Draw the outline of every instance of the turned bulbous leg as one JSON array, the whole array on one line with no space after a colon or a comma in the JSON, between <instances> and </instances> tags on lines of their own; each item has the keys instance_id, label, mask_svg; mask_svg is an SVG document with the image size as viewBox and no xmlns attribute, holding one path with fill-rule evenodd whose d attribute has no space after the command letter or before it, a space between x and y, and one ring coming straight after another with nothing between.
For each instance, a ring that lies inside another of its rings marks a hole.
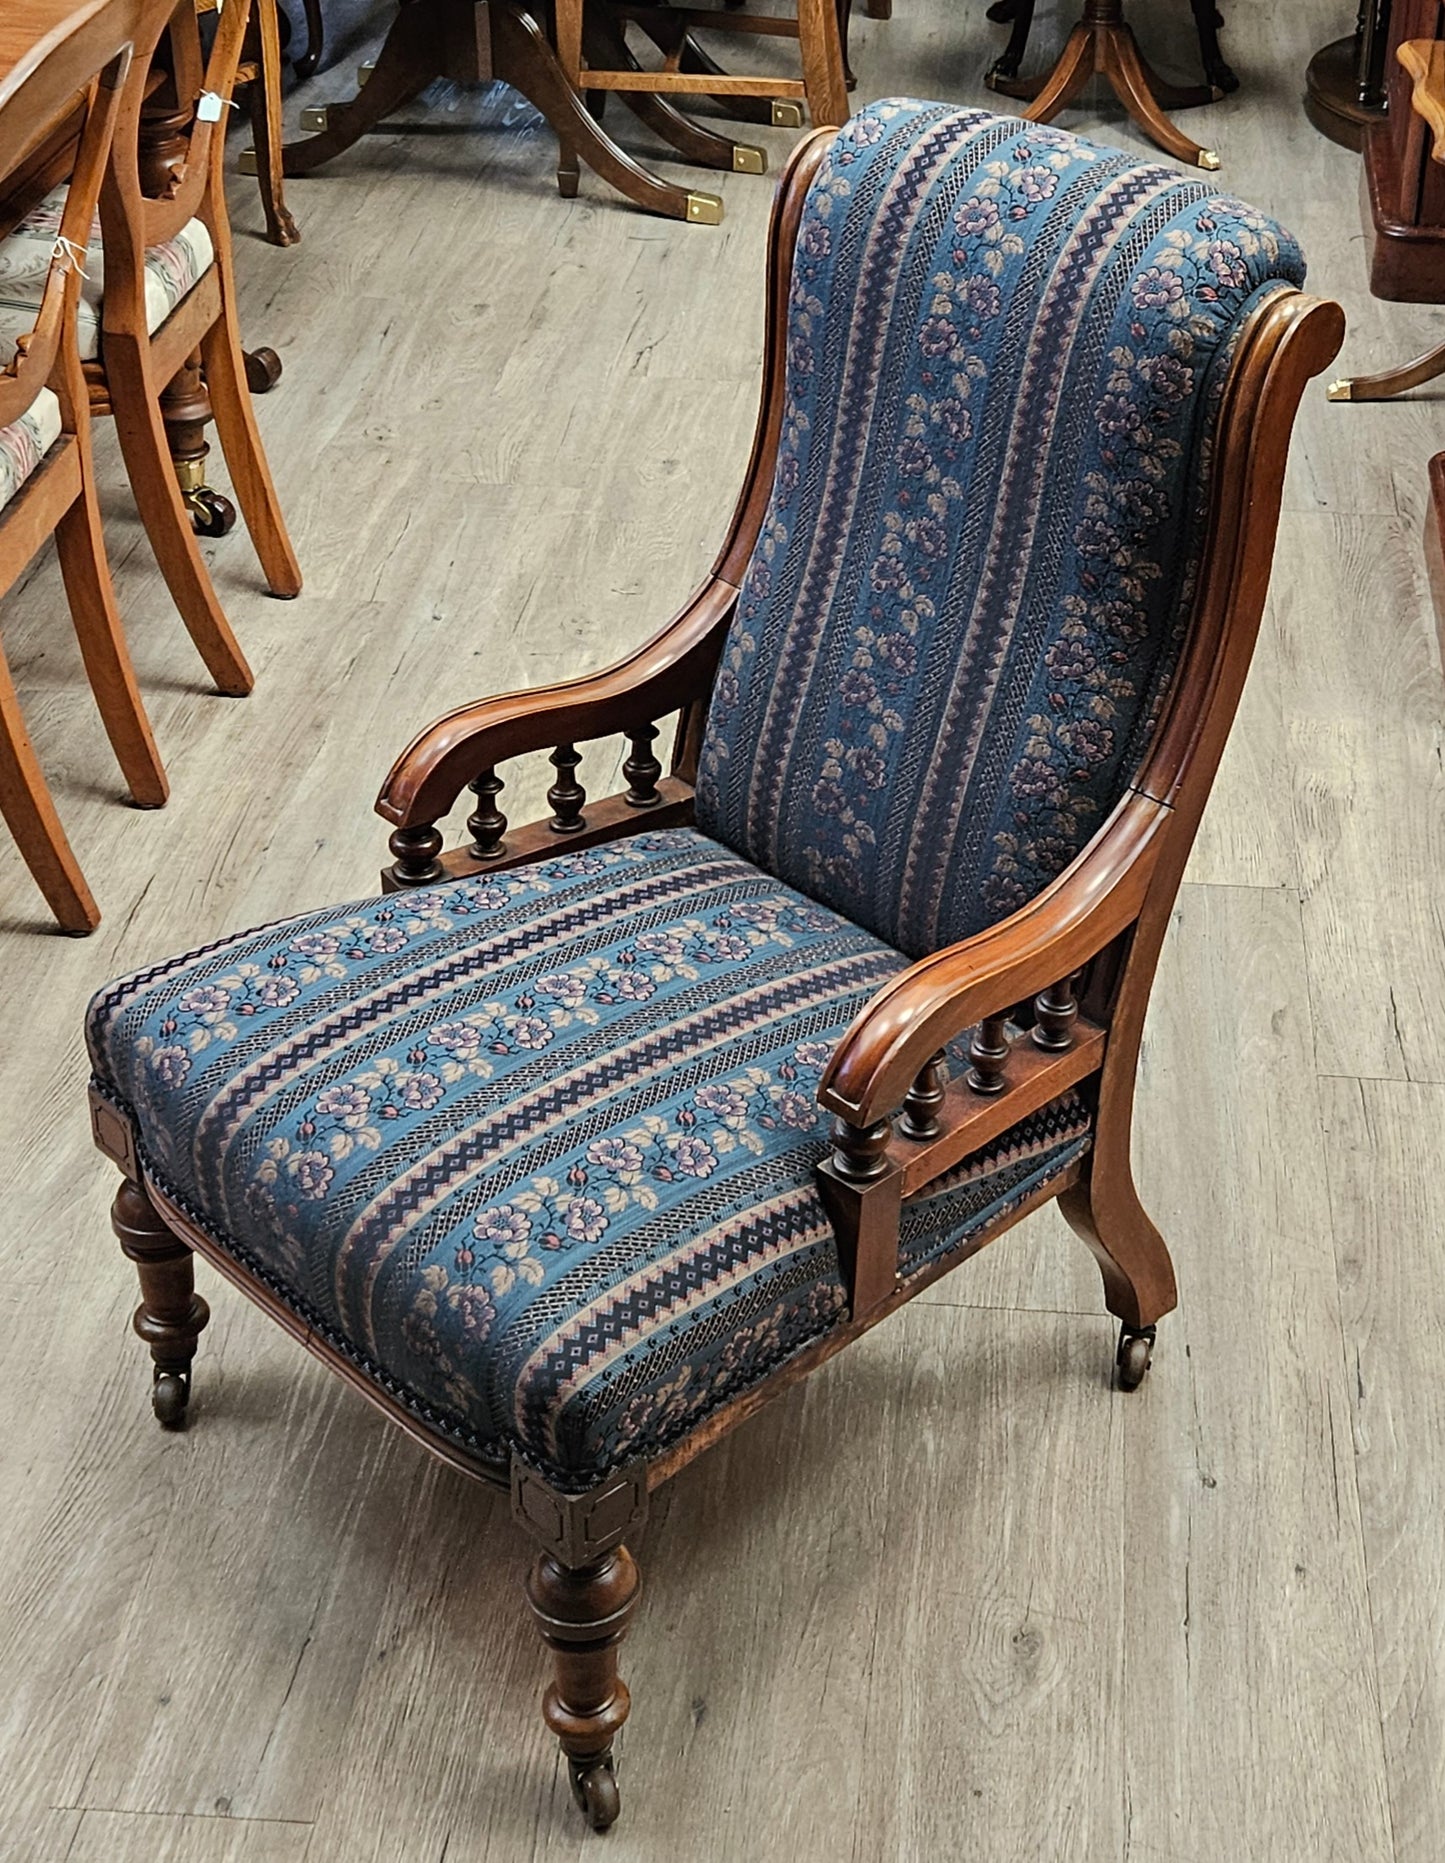
<instances>
[{"instance_id":1,"label":"turned bulbous leg","mask_svg":"<svg viewBox=\"0 0 1445 1863\"><path fill-rule=\"evenodd\" d=\"M586 1565L570 1569L548 1553L539 1554L526 1582L527 1599L544 1642L554 1652L555 1674L542 1702L545 1723L557 1737L567 1759L573 1797L594 1829L605 1830L615 1821L620 1808L612 1745L630 1710L629 1692L617 1673L617 1652L635 1611L640 1591L640 1576L630 1553L621 1545Z\"/></svg>"},{"instance_id":2,"label":"turned bulbous leg","mask_svg":"<svg viewBox=\"0 0 1445 1863\"><path fill-rule=\"evenodd\" d=\"M153 1207L142 1186L131 1179L124 1180L112 1207L112 1225L125 1254L137 1266L142 1298L132 1320L135 1331L150 1348L154 1366L152 1402L156 1416L165 1428L184 1428L189 1399L191 1366L200 1333L209 1321L208 1303L194 1291L194 1258L191 1250L175 1236Z\"/></svg>"}]
</instances>

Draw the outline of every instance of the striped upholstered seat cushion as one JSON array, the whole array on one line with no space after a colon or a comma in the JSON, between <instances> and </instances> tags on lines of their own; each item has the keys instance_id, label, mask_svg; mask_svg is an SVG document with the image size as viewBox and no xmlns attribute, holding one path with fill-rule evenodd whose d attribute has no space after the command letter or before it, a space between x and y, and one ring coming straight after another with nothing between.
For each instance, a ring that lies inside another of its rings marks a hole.
<instances>
[{"instance_id":1,"label":"striped upholstered seat cushion","mask_svg":"<svg viewBox=\"0 0 1445 1863\"><path fill-rule=\"evenodd\" d=\"M36 469L46 453L60 436L62 425L60 402L52 389L42 388L34 401L21 417L0 430L0 510L6 505Z\"/></svg>"},{"instance_id":2,"label":"striped upholstered seat cushion","mask_svg":"<svg viewBox=\"0 0 1445 1863\"><path fill-rule=\"evenodd\" d=\"M831 1047L864 1000L905 961L887 946L692 830L652 833L527 868L293 919L136 974L95 998L87 1028L97 1083L136 1123L148 1173L220 1244L307 1322L444 1431L503 1460L515 1447L554 1476L579 1483L677 1436L839 1321L844 1305L833 1238L814 1185L825 1136L815 1086ZM904 1264L916 1270L1059 1171L1089 1145L1090 1118L1071 1095L1008 1134L905 1212Z\"/></svg>"},{"instance_id":3,"label":"striped upholstered seat cushion","mask_svg":"<svg viewBox=\"0 0 1445 1863\"><path fill-rule=\"evenodd\" d=\"M8 361L17 339L34 327L62 220L68 190L64 185L50 192L0 243L0 365ZM145 292L148 330L154 334L215 261L210 232L200 219L191 219L174 239L150 249L145 256ZM99 356L101 310L104 291L104 253L97 216L83 261L83 279L77 315L77 340L83 361Z\"/></svg>"},{"instance_id":4,"label":"striped upholstered seat cushion","mask_svg":"<svg viewBox=\"0 0 1445 1863\"><path fill-rule=\"evenodd\" d=\"M1189 617L1202 541L1213 429L1232 345L1263 294L1304 278L1295 241L1262 215L1179 174L1039 125L938 104L890 101L866 106L839 133L807 197L791 285L786 409L773 492L714 692L698 788L698 822L708 833L914 956L989 926L1036 895L1092 837L1134 774L1156 724Z\"/></svg>"}]
</instances>

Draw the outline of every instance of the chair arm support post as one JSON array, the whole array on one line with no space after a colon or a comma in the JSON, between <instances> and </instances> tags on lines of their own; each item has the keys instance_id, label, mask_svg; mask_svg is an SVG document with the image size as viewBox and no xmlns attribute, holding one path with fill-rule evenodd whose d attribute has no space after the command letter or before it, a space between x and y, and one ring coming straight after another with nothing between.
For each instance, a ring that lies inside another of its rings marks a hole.
<instances>
[{"instance_id":1,"label":"chair arm support post","mask_svg":"<svg viewBox=\"0 0 1445 1863\"><path fill-rule=\"evenodd\" d=\"M1010 1007L1071 977L1134 922L1144 904L1171 812L1169 806L1131 790L1084 852L1039 896L999 925L922 959L884 984L841 1039L819 1085L819 1103L853 1127L868 1127L900 1108L920 1070L947 1043L978 1023L1001 1017Z\"/></svg>"},{"instance_id":2,"label":"chair arm support post","mask_svg":"<svg viewBox=\"0 0 1445 1863\"><path fill-rule=\"evenodd\" d=\"M903 1174L886 1154L892 1135L892 1122L885 1118L863 1127L840 1118L833 1123L833 1152L817 1166L819 1191L835 1233L840 1272L853 1320L864 1316L881 1304L896 1287Z\"/></svg>"},{"instance_id":3,"label":"chair arm support post","mask_svg":"<svg viewBox=\"0 0 1445 1863\"><path fill-rule=\"evenodd\" d=\"M737 592L731 584L714 576L658 635L625 659L594 674L548 686L479 701L446 714L418 735L392 766L375 804L377 813L402 830L435 822L447 816L464 788L509 758L622 733L636 734L668 714L708 697Z\"/></svg>"}]
</instances>

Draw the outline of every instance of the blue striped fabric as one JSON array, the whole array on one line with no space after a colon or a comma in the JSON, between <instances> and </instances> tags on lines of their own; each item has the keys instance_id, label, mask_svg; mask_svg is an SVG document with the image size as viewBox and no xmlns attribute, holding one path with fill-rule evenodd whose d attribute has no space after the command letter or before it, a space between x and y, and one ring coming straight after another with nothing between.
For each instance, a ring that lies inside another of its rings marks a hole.
<instances>
[{"instance_id":1,"label":"blue striped fabric","mask_svg":"<svg viewBox=\"0 0 1445 1863\"><path fill-rule=\"evenodd\" d=\"M560 1481L584 1485L632 1456L661 1448L839 1322L845 1313L835 1247L813 1177L826 1140L815 1086L832 1047L863 1002L906 961L879 941L692 830L652 833L527 868L296 918L143 971L104 990L91 1005L87 1034L97 1083L138 1129L147 1174L256 1279L439 1432L503 1464L515 1448ZM1078 1159L1090 1141L1090 1114L1073 1094L1015 1128L908 1207L902 1240L905 1270L918 1270Z\"/></svg>"},{"instance_id":2,"label":"blue striped fabric","mask_svg":"<svg viewBox=\"0 0 1445 1863\"><path fill-rule=\"evenodd\" d=\"M1262 293L1304 278L1300 253L1289 235L1254 211L1179 175L1042 126L937 104L886 101L865 108L839 133L808 195L792 282L784 428L772 496L716 684L701 762L697 819L709 834L913 956L995 924L1054 878L1097 829L1136 771L1178 656L1200 556L1212 426L1232 344Z\"/></svg>"}]
</instances>

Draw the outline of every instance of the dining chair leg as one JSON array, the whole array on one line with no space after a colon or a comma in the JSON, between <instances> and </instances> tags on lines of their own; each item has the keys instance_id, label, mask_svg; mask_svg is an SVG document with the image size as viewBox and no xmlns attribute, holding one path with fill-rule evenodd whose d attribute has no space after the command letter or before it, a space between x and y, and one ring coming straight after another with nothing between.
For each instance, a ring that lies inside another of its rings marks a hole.
<instances>
[{"instance_id":1,"label":"dining chair leg","mask_svg":"<svg viewBox=\"0 0 1445 1863\"><path fill-rule=\"evenodd\" d=\"M230 314L230 279L223 284L224 311L202 340L202 356L218 435L232 481L270 593L283 599L292 599L302 590L301 572L284 521L260 435L246 377L246 364Z\"/></svg>"},{"instance_id":2,"label":"dining chair leg","mask_svg":"<svg viewBox=\"0 0 1445 1863\"><path fill-rule=\"evenodd\" d=\"M259 43L259 69L249 88L248 107L251 120L255 166L266 225L266 237L271 243L285 248L298 242L301 236L284 197L282 147L283 113L280 36L275 0L266 0L254 10L254 27Z\"/></svg>"},{"instance_id":3,"label":"dining chair leg","mask_svg":"<svg viewBox=\"0 0 1445 1863\"><path fill-rule=\"evenodd\" d=\"M62 930L77 936L95 930L101 916L68 842L24 724L16 691L4 654L0 652L0 812L40 890Z\"/></svg>"},{"instance_id":4,"label":"dining chair leg","mask_svg":"<svg viewBox=\"0 0 1445 1863\"><path fill-rule=\"evenodd\" d=\"M813 127L842 126L850 115L836 0L797 0L798 32L806 100Z\"/></svg>"},{"instance_id":5,"label":"dining chair leg","mask_svg":"<svg viewBox=\"0 0 1445 1863\"><path fill-rule=\"evenodd\" d=\"M767 164L762 149L739 143L709 130L661 96L650 92L622 92L619 99L651 130L671 145L686 162L726 171L763 173ZM583 14L584 48L591 68L642 70L608 4L588 6ZM601 92L596 96L603 101L609 93Z\"/></svg>"},{"instance_id":6,"label":"dining chair leg","mask_svg":"<svg viewBox=\"0 0 1445 1863\"><path fill-rule=\"evenodd\" d=\"M116 605L88 456L82 466L82 492L56 526L56 547L70 610L87 673L109 739L135 804L148 808L163 806L169 793L165 771L145 712Z\"/></svg>"},{"instance_id":7,"label":"dining chair leg","mask_svg":"<svg viewBox=\"0 0 1445 1863\"><path fill-rule=\"evenodd\" d=\"M615 1821L621 1808L615 1774L614 1741L630 1712L630 1693L618 1674L618 1650L635 1612L640 1594L639 1570L626 1547L620 1545L590 1562L570 1569L551 1553L538 1553L526 1583L526 1597L544 1644L554 1653L554 1679L544 1695L543 1712L547 1727L556 1735L566 1757L573 1797L594 1829L605 1830Z\"/></svg>"},{"instance_id":8,"label":"dining chair leg","mask_svg":"<svg viewBox=\"0 0 1445 1863\"><path fill-rule=\"evenodd\" d=\"M156 1211L140 1182L126 1177L116 1195L111 1212L112 1227L126 1256L137 1266L142 1299L133 1316L133 1329L150 1348L153 1364L152 1405L163 1427L179 1429L185 1426L190 1395L191 1369L200 1334L209 1321L209 1306L194 1290L194 1257L192 1251L176 1237Z\"/></svg>"},{"instance_id":9,"label":"dining chair leg","mask_svg":"<svg viewBox=\"0 0 1445 1863\"><path fill-rule=\"evenodd\" d=\"M210 449L204 434L214 415L203 373L201 351L194 351L159 396L159 409L182 501L198 534L217 538L230 533L236 522L236 510L230 499L207 484L205 466Z\"/></svg>"},{"instance_id":10,"label":"dining chair leg","mask_svg":"<svg viewBox=\"0 0 1445 1863\"><path fill-rule=\"evenodd\" d=\"M1017 79L1031 32L1034 12L1034 0L1002 0L1001 4L990 8L987 17L996 23L1009 23L1011 27L1009 39L1004 49L995 60L987 75L986 82L996 78L1008 80Z\"/></svg>"},{"instance_id":11,"label":"dining chair leg","mask_svg":"<svg viewBox=\"0 0 1445 1863\"><path fill-rule=\"evenodd\" d=\"M219 691L228 696L243 696L251 691L255 680L217 598L199 549L177 480L148 365L148 343L112 335L106 339L105 362L116 427L131 486L150 544L179 612Z\"/></svg>"}]
</instances>

